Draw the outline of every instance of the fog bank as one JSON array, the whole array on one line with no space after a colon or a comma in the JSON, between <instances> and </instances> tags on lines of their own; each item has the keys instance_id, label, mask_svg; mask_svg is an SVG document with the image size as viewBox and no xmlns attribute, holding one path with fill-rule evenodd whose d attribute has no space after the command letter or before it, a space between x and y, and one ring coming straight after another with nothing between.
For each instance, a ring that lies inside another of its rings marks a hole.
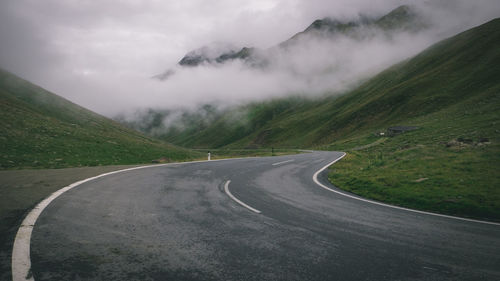
<instances>
[{"instance_id":1,"label":"fog bank","mask_svg":"<svg viewBox=\"0 0 500 281\"><path fill-rule=\"evenodd\" d=\"M113 1L44 1L20 0L0 2L0 67L12 72L94 111L110 116L140 108L195 108L200 104L209 103L232 105L266 98L297 94L312 96L341 93L389 66L413 55L439 40L483 23L500 15L500 6L496 0L464 1L444 1L350 0L332 1L322 0L306 1L264 0L247 2L227 0L208 3L201 0L194 0L171 3L155 1L129 1L119 4ZM264 69L252 68L238 60L218 66L207 65L191 68L175 66L188 51L216 42L242 47L256 47L264 50L276 45L303 30L316 19L329 17L343 21L359 20L360 16L380 17L401 4L410 4L417 8L429 26L427 30L416 33L401 31L388 36L382 32L367 30L373 35L361 40L339 35L330 39L307 38L288 52L275 53L267 58L272 66ZM171 67L176 74L163 82L150 78Z\"/></svg>"}]
</instances>

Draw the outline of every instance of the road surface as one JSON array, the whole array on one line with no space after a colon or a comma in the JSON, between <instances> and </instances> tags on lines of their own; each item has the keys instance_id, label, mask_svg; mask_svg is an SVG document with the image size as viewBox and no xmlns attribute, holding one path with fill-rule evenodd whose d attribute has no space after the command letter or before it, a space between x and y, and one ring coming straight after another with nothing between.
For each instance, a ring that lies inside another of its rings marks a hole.
<instances>
[{"instance_id":1,"label":"road surface","mask_svg":"<svg viewBox=\"0 0 500 281\"><path fill-rule=\"evenodd\" d=\"M84 183L59 196L44 210L35 225L31 239L31 260L33 277L38 280L500 280L500 226L416 213L374 204L327 191L312 180L314 173L343 154L335 152L315 152L291 156L241 159L170 165L123 172L107 176ZM326 173L321 173L318 178L321 183L333 189L326 179Z\"/></svg>"}]
</instances>

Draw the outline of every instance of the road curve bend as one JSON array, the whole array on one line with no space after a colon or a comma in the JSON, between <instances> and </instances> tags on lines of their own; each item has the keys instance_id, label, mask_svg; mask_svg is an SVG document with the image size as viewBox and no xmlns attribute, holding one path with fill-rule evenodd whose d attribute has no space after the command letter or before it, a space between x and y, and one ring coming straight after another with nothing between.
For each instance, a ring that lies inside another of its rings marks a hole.
<instances>
[{"instance_id":1,"label":"road curve bend","mask_svg":"<svg viewBox=\"0 0 500 281\"><path fill-rule=\"evenodd\" d=\"M339 191L327 182L326 172L316 173L344 155L339 152L314 152L278 157L240 159L164 165L126 171L100 177L81 183L52 200L41 213L32 229L29 249L31 265L31 277L38 281L43 280L500 280L500 226L410 211L362 200L322 188L317 183L335 191Z\"/></svg>"}]
</instances>

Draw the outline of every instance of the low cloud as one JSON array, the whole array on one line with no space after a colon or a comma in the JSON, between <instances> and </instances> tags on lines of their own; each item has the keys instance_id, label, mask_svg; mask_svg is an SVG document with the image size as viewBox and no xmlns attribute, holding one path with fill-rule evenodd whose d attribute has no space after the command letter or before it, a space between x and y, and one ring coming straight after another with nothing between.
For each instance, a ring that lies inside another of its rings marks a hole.
<instances>
[{"instance_id":1,"label":"low cloud","mask_svg":"<svg viewBox=\"0 0 500 281\"><path fill-rule=\"evenodd\" d=\"M413 55L435 42L500 15L500 7L497 0L463 1L443 1L354 0L336 1L318 0L302 1L268 0L238 2L227 0L208 5L206 1L194 0L171 3L158 1L131 1L118 5L113 1L45 1L19 0L0 3L0 66L75 102L103 114L110 116L140 108L197 108L200 104L211 103L227 106L265 98L296 94L316 96L326 93L340 93L389 66ZM286 53L275 53L269 57L272 66L264 69L249 67L240 60L217 66L209 64L193 68L180 67L175 64L189 51L214 42L224 42L241 47L245 46L266 49L283 41L305 28L314 20L328 16L344 21L359 19L359 15L381 16L401 4L415 5L428 21L430 29L419 33L399 32L390 36L377 33L363 40L342 36L331 39L308 39ZM176 73L163 83L150 77L171 67Z\"/></svg>"},{"instance_id":2,"label":"low cloud","mask_svg":"<svg viewBox=\"0 0 500 281\"><path fill-rule=\"evenodd\" d=\"M382 34L361 41L347 36L337 36L331 39L319 39L315 38L305 39L300 43L287 52L283 51L272 52L266 58L270 66L263 68L250 67L239 59L222 65L203 64L197 67L179 67L175 69L176 74L165 81L150 84L150 90L158 99L149 105L156 106L162 104L167 107L186 106L212 102L226 104L232 104L288 95L307 95L312 97L328 93L340 93L348 89L357 83L375 74L382 69L392 64L415 54L433 42L433 37L426 34L418 34L399 33L389 38Z\"/></svg>"}]
</instances>

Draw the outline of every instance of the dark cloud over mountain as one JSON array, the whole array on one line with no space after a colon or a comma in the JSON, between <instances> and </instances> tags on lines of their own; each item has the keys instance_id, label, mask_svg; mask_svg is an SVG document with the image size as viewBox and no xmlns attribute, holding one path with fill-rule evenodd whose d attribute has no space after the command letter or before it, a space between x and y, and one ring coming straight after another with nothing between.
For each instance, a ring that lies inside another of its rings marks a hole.
<instances>
[{"instance_id":1,"label":"dark cloud over mountain","mask_svg":"<svg viewBox=\"0 0 500 281\"><path fill-rule=\"evenodd\" d=\"M17 0L0 2L0 67L15 73L75 102L107 115L111 115L138 107L170 107L187 106L212 101L231 103L301 92L320 93L326 91L339 91L385 67L417 52L435 41L484 22L500 15L500 6L496 0L465 1L441 1L357 0L343 1L309 0L291 1L279 0L235 1L231 0L215 1L192 0L188 1L56 1ZM267 72L249 68L239 60L233 60L222 67L209 65L197 68L173 69L176 73L164 84L150 78L177 63L187 52L217 41L237 47L226 59L245 54L240 52L244 46L256 48L243 50L249 53L255 50L267 50L314 23L321 25L327 22L314 22L327 18L344 23L369 18L379 18L402 4L408 4L420 11L431 28L422 33L401 32L389 38L376 35L361 43L346 36L340 37L334 43L318 39L306 40L292 52L270 56L274 67Z\"/></svg>"}]
</instances>

